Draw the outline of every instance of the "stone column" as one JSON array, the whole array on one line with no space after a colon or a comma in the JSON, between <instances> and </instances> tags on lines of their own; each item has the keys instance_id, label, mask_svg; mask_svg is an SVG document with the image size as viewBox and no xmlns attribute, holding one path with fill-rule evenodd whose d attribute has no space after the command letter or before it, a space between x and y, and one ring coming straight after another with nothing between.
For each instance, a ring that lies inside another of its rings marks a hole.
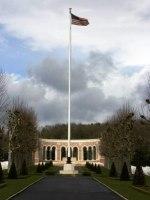
<instances>
[{"instance_id":1,"label":"stone column","mask_svg":"<svg viewBox=\"0 0 150 200\"><path fill-rule=\"evenodd\" d=\"M43 161L43 147L41 145L38 150L39 156L39 162Z\"/></svg>"},{"instance_id":2,"label":"stone column","mask_svg":"<svg viewBox=\"0 0 150 200\"><path fill-rule=\"evenodd\" d=\"M78 160L81 161L83 160L83 150L82 146L79 146L79 150L78 155L79 153L78 158Z\"/></svg>"},{"instance_id":3,"label":"stone column","mask_svg":"<svg viewBox=\"0 0 150 200\"><path fill-rule=\"evenodd\" d=\"M96 160L100 160L100 158L99 147L100 146L96 145Z\"/></svg>"},{"instance_id":4,"label":"stone column","mask_svg":"<svg viewBox=\"0 0 150 200\"><path fill-rule=\"evenodd\" d=\"M61 161L61 155L60 157L61 150L60 146L57 146L56 150L57 152L56 154L57 158L56 156L56 161Z\"/></svg>"},{"instance_id":5,"label":"stone column","mask_svg":"<svg viewBox=\"0 0 150 200\"><path fill-rule=\"evenodd\" d=\"M45 160L47 160L47 146L45 146Z\"/></svg>"}]
</instances>

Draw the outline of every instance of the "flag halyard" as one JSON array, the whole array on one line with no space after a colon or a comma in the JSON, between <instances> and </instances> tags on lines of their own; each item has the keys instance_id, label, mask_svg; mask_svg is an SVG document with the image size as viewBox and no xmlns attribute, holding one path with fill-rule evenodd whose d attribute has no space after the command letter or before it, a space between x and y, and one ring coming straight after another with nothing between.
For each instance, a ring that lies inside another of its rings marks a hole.
<instances>
[{"instance_id":1,"label":"flag halyard","mask_svg":"<svg viewBox=\"0 0 150 200\"><path fill-rule=\"evenodd\" d=\"M79 17L71 13L71 24L81 26L87 26L89 23L87 19Z\"/></svg>"}]
</instances>

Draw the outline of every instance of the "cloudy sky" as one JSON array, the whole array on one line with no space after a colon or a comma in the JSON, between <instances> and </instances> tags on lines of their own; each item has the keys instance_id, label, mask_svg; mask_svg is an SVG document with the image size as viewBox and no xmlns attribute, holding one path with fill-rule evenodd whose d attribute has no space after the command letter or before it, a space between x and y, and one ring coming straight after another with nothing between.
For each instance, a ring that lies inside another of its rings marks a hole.
<instances>
[{"instance_id":1,"label":"cloudy sky","mask_svg":"<svg viewBox=\"0 0 150 200\"><path fill-rule=\"evenodd\" d=\"M72 42L73 46L72 50L73 58L71 73L71 89L72 93L71 100L71 120L75 122L81 122L85 123L92 122L99 122L103 121L122 105L123 102L127 101L131 102L134 106L140 106L145 96L145 88L147 75L150 70L150 0L98 0L42 0L0 0L0 65L7 73L9 77L8 94L12 97L19 96L27 101L26 102L36 110L40 124L50 124L67 122L67 98L68 48L69 26L69 17L68 8L72 7L74 14L88 19L90 23L88 27L72 26Z\"/></svg>"}]
</instances>

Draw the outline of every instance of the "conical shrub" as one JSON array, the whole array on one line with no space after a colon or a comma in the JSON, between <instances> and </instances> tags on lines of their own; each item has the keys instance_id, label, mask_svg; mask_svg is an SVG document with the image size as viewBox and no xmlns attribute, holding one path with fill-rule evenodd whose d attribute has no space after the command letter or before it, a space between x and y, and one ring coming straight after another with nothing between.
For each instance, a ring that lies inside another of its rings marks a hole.
<instances>
[{"instance_id":1,"label":"conical shrub","mask_svg":"<svg viewBox=\"0 0 150 200\"><path fill-rule=\"evenodd\" d=\"M8 178L11 179L17 179L17 172L16 167L14 162L12 162L8 175Z\"/></svg>"},{"instance_id":2,"label":"conical shrub","mask_svg":"<svg viewBox=\"0 0 150 200\"><path fill-rule=\"evenodd\" d=\"M133 185L138 186L144 186L146 183L144 174L141 166L137 166L136 169L135 173L133 177Z\"/></svg>"},{"instance_id":3,"label":"conical shrub","mask_svg":"<svg viewBox=\"0 0 150 200\"><path fill-rule=\"evenodd\" d=\"M111 164L111 167L109 173L109 177L117 177L117 173L116 168L114 162Z\"/></svg>"},{"instance_id":4,"label":"conical shrub","mask_svg":"<svg viewBox=\"0 0 150 200\"><path fill-rule=\"evenodd\" d=\"M25 159L22 164L22 166L20 174L23 175L28 175L28 170Z\"/></svg>"},{"instance_id":5,"label":"conical shrub","mask_svg":"<svg viewBox=\"0 0 150 200\"><path fill-rule=\"evenodd\" d=\"M53 165L53 161L51 159L49 162L49 166L52 167Z\"/></svg>"},{"instance_id":6,"label":"conical shrub","mask_svg":"<svg viewBox=\"0 0 150 200\"><path fill-rule=\"evenodd\" d=\"M127 166L126 162L125 161L121 172L120 179L121 180L129 180L130 178Z\"/></svg>"},{"instance_id":7,"label":"conical shrub","mask_svg":"<svg viewBox=\"0 0 150 200\"><path fill-rule=\"evenodd\" d=\"M1 161L0 163L0 183L4 181L4 176L1 164Z\"/></svg>"},{"instance_id":8,"label":"conical shrub","mask_svg":"<svg viewBox=\"0 0 150 200\"><path fill-rule=\"evenodd\" d=\"M41 166L41 170L44 171L46 169L44 163L42 162Z\"/></svg>"},{"instance_id":9,"label":"conical shrub","mask_svg":"<svg viewBox=\"0 0 150 200\"><path fill-rule=\"evenodd\" d=\"M38 173L42 173L42 165L41 167L40 162L37 166L36 172Z\"/></svg>"},{"instance_id":10,"label":"conical shrub","mask_svg":"<svg viewBox=\"0 0 150 200\"><path fill-rule=\"evenodd\" d=\"M98 165L96 167L96 172L97 174L101 174L102 172L101 167L102 166Z\"/></svg>"}]
</instances>

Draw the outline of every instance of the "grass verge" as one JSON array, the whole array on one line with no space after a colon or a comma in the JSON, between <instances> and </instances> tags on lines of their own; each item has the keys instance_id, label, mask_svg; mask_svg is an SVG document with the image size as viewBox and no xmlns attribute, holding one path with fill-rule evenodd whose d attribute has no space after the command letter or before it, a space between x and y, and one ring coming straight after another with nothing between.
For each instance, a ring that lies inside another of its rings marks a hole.
<instances>
[{"instance_id":1,"label":"grass verge","mask_svg":"<svg viewBox=\"0 0 150 200\"><path fill-rule=\"evenodd\" d=\"M18 192L32 183L36 181L42 177L42 174L36 174L32 175L27 177L28 178L22 179L6 179L6 187L0 188L0 200L5 200L11 196L12 195Z\"/></svg>"},{"instance_id":2,"label":"grass verge","mask_svg":"<svg viewBox=\"0 0 150 200\"><path fill-rule=\"evenodd\" d=\"M109 178L108 175L108 170L104 168L102 168L102 175L97 175L93 173L93 175L92 176L99 180L101 182L105 184L120 194L126 198L130 200L148 200L150 199L150 195L148 193L144 193L139 190L137 190L133 187L132 186L132 181L122 181L115 179ZM149 185L150 187L150 177L146 176L147 185Z\"/></svg>"}]
</instances>

